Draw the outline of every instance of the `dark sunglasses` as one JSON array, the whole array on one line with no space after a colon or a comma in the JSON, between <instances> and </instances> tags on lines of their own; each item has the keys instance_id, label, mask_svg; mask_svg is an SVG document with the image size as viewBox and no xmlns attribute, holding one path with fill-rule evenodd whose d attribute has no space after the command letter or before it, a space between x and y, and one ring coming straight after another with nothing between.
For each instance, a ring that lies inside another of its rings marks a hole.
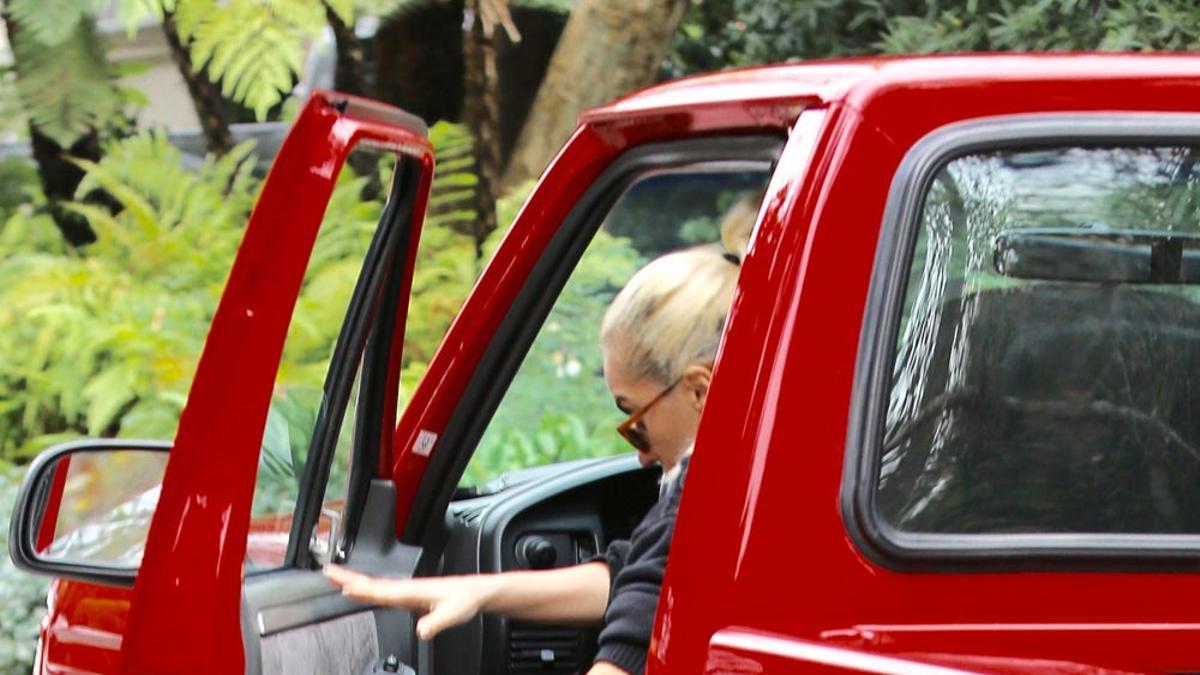
<instances>
[{"instance_id":1,"label":"dark sunglasses","mask_svg":"<svg viewBox=\"0 0 1200 675\"><path fill-rule=\"evenodd\" d=\"M643 417L648 413L650 409L674 389L681 382L682 377L675 380L671 385L664 389L648 403L635 411L616 428L617 432L636 449L643 451L649 451L649 441L644 430L638 426Z\"/></svg>"}]
</instances>

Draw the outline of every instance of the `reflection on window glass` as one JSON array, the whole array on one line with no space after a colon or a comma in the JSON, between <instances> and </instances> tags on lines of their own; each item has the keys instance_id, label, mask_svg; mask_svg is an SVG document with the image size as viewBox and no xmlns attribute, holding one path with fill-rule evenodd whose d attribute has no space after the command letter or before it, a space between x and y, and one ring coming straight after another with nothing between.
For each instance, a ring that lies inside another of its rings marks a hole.
<instances>
[{"instance_id":1,"label":"reflection on window glass","mask_svg":"<svg viewBox=\"0 0 1200 675\"><path fill-rule=\"evenodd\" d=\"M661 172L641 178L615 203L569 278L483 436L462 479L463 485L480 486L508 472L558 462L630 452L631 448L614 430L626 415L617 409L603 379L602 355L598 345L599 325L609 301L640 266L657 256L675 249L719 241L721 220L742 200L751 199L756 206L767 178L765 165L728 163Z\"/></svg>"},{"instance_id":2,"label":"reflection on window glass","mask_svg":"<svg viewBox=\"0 0 1200 675\"><path fill-rule=\"evenodd\" d=\"M1071 147L975 154L956 159L938 173L926 196L904 302L882 449L877 502L880 515L894 528L917 533L1199 533L1200 517L1200 392L1188 383L1200 365L1200 183L1193 147Z\"/></svg>"},{"instance_id":3,"label":"reflection on window glass","mask_svg":"<svg viewBox=\"0 0 1200 675\"><path fill-rule=\"evenodd\" d=\"M75 453L58 460L56 471L62 482L52 541L46 551L39 552L47 559L62 562L137 567L142 557L150 524L157 505L168 456L168 452L113 448L95 452Z\"/></svg>"},{"instance_id":4,"label":"reflection on window glass","mask_svg":"<svg viewBox=\"0 0 1200 675\"><path fill-rule=\"evenodd\" d=\"M370 166L369 162L348 162L339 178L307 268L288 332L265 428L252 509L252 522L247 548L247 568L262 569L279 566L285 557L292 518L319 411L324 399L324 384L334 350L362 265L379 221L390 180L390 169L381 164L379 176L357 176L354 167ZM331 468L331 479L345 475L349 453L342 452L341 469ZM341 436L354 433L349 424L339 430L339 446L350 443ZM353 395L345 413L353 420Z\"/></svg>"}]
</instances>

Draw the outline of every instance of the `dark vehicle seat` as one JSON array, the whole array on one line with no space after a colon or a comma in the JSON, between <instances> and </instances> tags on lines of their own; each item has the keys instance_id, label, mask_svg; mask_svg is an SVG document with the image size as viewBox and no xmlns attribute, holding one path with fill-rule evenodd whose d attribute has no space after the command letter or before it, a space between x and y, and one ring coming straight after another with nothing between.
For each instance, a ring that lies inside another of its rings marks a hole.
<instances>
[{"instance_id":1,"label":"dark vehicle seat","mask_svg":"<svg viewBox=\"0 0 1200 675\"><path fill-rule=\"evenodd\" d=\"M904 531L950 533L1200 533L1200 388L1200 307L1175 291L1117 285L1045 283L968 295L943 304L931 358L927 364L918 412L888 430L883 462L892 466L881 481L877 504L885 520Z\"/></svg>"}]
</instances>

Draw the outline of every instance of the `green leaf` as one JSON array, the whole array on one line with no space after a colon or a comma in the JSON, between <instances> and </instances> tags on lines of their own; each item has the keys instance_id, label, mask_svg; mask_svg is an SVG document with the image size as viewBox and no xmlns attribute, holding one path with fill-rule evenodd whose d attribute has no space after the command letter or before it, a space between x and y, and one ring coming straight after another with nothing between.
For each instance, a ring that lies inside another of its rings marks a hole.
<instances>
[{"instance_id":1,"label":"green leaf","mask_svg":"<svg viewBox=\"0 0 1200 675\"><path fill-rule=\"evenodd\" d=\"M10 16L20 27L19 35L29 35L44 47L55 47L62 44L69 39L86 16L87 8L84 0L8 0L7 9Z\"/></svg>"},{"instance_id":2,"label":"green leaf","mask_svg":"<svg viewBox=\"0 0 1200 675\"><path fill-rule=\"evenodd\" d=\"M133 40L142 24L148 21L162 22L164 14L164 9L171 10L174 6L174 0L117 0L116 7L118 17L125 27L127 39Z\"/></svg>"},{"instance_id":3,"label":"green leaf","mask_svg":"<svg viewBox=\"0 0 1200 675\"><path fill-rule=\"evenodd\" d=\"M136 60L129 60L113 64L111 70L114 77L119 78L131 77L148 73L153 70L154 64L146 61Z\"/></svg>"},{"instance_id":4,"label":"green leaf","mask_svg":"<svg viewBox=\"0 0 1200 675\"><path fill-rule=\"evenodd\" d=\"M135 375L130 365L122 363L109 368L98 375L83 388L83 396L89 400L86 416L88 435L98 436L113 423L121 409L135 398L134 383Z\"/></svg>"},{"instance_id":5,"label":"green leaf","mask_svg":"<svg viewBox=\"0 0 1200 675\"><path fill-rule=\"evenodd\" d=\"M207 67L211 77L219 81L224 95L254 110L258 119L265 119L270 109L279 103L291 89L303 62L302 42L324 28L325 18L322 4L315 0L231 0L224 5L206 4L206 10L187 15L186 22L181 20L179 29L192 37L191 56L197 67Z\"/></svg>"},{"instance_id":6,"label":"green leaf","mask_svg":"<svg viewBox=\"0 0 1200 675\"><path fill-rule=\"evenodd\" d=\"M24 113L35 127L64 147L70 147L76 139L94 129L102 128L110 121L119 118L124 101L114 85L114 79L105 59L102 46L90 21L79 21L69 39L54 48L47 48L23 32L17 32L12 45L14 56L19 67L16 89L24 108Z\"/></svg>"}]
</instances>

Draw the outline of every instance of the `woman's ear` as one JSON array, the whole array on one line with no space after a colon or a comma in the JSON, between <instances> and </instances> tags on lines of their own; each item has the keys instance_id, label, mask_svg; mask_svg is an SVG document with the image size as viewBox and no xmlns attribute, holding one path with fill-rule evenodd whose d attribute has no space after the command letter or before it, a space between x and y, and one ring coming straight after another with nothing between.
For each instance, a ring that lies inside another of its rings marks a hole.
<instances>
[{"instance_id":1,"label":"woman's ear","mask_svg":"<svg viewBox=\"0 0 1200 675\"><path fill-rule=\"evenodd\" d=\"M686 368L682 377L681 381L689 400L698 412L702 410L707 396L712 374L711 367L704 365L691 365Z\"/></svg>"}]
</instances>

